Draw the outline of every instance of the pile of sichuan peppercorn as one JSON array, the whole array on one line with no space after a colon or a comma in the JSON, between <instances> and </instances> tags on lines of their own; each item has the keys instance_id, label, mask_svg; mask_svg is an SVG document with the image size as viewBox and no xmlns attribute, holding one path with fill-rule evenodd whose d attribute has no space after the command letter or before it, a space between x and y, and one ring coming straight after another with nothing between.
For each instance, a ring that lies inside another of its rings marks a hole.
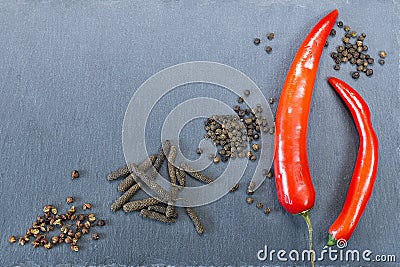
<instances>
[{"instance_id":1,"label":"pile of sichuan peppercorn","mask_svg":"<svg viewBox=\"0 0 400 267\"><path fill-rule=\"evenodd\" d=\"M365 73L366 76L373 76L373 71L372 66L375 61L373 57L368 53L369 48L364 42L367 35L364 33L359 34L355 31L351 31L350 25L343 25L342 20L337 23L338 28L343 28L344 32L342 39L343 44L337 46L335 51L330 54L331 58L334 60L335 64L333 68L336 70L340 70L340 65L348 62L356 67L356 70L351 72L352 79L358 79L361 73ZM380 51L379 55L381 59L377 62L381 65L385 64L386 51ZM330 34L332 37L336 36L336 30L332 29Z\"/></svg>"},{"instance_id":2,"label":"pile of sichuan peppercorn","mask_svg":"<svg viewBox=\"0 0 400 267\"><path fill-rule=\"evenodd\" d=\"M75 206L71 206L66 213L59 213L57 209L51 205L46 205L43 209L43 215L37 217L25 234L17 239L14 235L9 237L9 242L12 243L18 242L22 246L30 242L34 248L43 247L47 249L50 249L57 245L63 244L67 244L71 246L71 250L78 252L79 250L78 242L84 235L88 235L93 227L97 226L101 227L105 225L105 220L98 220L93 213L85 214L77 214L77 209ZM82 209L85 210L91 209L91 203L84 203ZM95 231L92 235L92 240L98 240L100 235ZM66 200L68 204L72 203L74 201L72 197L68 197ZM59 232L51 236L50 233Z\"/></svg>"}]
</instances>

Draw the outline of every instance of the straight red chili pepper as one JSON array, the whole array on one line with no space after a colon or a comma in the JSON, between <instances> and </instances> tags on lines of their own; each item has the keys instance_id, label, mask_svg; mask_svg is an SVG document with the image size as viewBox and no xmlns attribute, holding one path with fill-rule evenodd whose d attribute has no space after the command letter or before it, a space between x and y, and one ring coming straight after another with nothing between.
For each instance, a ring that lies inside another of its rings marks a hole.
<instances>
[{"instance_id":1,"label":"straight red chili pepper","mask_svg":"<svg viewBox=\"0 0 400 267\"><path fill-rule=\"evenodd\" d=\"M310 242L310 248L312 251L312 227L308 212L314 206L315 198L315 191L312 182L308 163L307 152L307 133L308 119L314 84L320 59L324 46L338 15L338 10L334 10L317 23L302 43L293 61L284 84L277 109L275 127L274 158L274 169L276 176L276 183L278 198L282 206L291 214L300 214L305 218L309 230Z\"/></svg>"},{"instance_id":2,"label":"straight red chili pepper","mask_svg":"<svg viewBox=\"0 0 400 267\"><path fill-rule=\"evenodd\" d=\"M307 155L307 147L306 142L307 134L308 118L313 89L320 59L326 41L338 15L338 11L334 10L317 23L305 39L299 49L294 59L284 84L280 98L276 114L275 128L274 169L276 176L276 183L278 198L282 206L291 214L300 214L309 210L313 207L315 199L315 193L310 174Z\"/></svg>"},{"instance_id":3,"label":"straight red chili pepper","mask_svg":"<svg viewBox=\"0 0 400 267\"><path fill-rule=\"evenodd\" d=\"M357 92L347 84L339 79L332 77L328 79L329 83L344 101L351 113L360 136L360 143L355 167L344 206L341 212L329 229L329 236L327 246L331 246L336 245L338 240L344 240L347 242L356 228L361 217L371 196L376 178L378 165L378 140L371 123L370 115L370 111L367 104Z\"/></svg>"}]
</instances>

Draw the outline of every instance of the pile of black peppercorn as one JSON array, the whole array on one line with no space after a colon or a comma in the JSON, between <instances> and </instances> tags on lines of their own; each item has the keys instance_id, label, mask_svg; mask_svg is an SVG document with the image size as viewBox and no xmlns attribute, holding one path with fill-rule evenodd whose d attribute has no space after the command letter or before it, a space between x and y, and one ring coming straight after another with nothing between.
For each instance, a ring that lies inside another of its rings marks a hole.
<instances>
[{"instance_id":1,"label":"pile of black peppercorn","mask_svg":"<svg viewBox=\"0 0 400 267\"><path fill-rule=\"evenodd\" d=\"M343 63L350 62L350 64L355 66L356 70L351 72L352 78L357 79L360 77L360 73L365 73L365 75L369 77L373 75L373 71L372 66L375 60L367 52L369 49L367 45L364 42L366 36L365 32L358 35L356 31L351 31L350 26L344 25L342 21L340 21L336 24L339 28L343 28L345 33L342 39L343 45L338 45L335 51L330 54L335 63L334 70L340 70L340 65ZM332 29L330 34L332 37L336 36L336 30ZM384 64L384 60L382 59L378 61L382 65ZM385 51L381 51L380 56Z\"/></svg>"},{"instance_id":2,"label":"pile of black peppercorn","mask_svg":"<svg viewBox=\"0 0 400 267\"><path fill-rule=\"evenodd\" d=\"M15 236L9 236L9 242L12 243L18 242L22 246L30 241L34 248L43 247L47 249L53 248L53 246L64 243L71 245L71 250L75 251L79 251L78 240L84 235L89 234L90 229L94 226L105 226L105 220L97 220L93 213L87 214L76 214L77 209L72 205L66 213L60 214L54 206L50 205L46 205L43 209L44 216L38 216L29 229L28 227L26 234L18 238L18 241ZM100 235L96 232L92 234L92 240L98 240ZM51 237L49 236L50 232L56 231L54 230L59 229L60 233ZM88 203L83 204L83 210L91 209L91 205ZM66 201L69 204L74 201L72 197L68 197Z\"/></svg>"},{"instance_id":3,"label":"pile of black peppercorn","mask_svg":"<svg viewBox=\"0 0 400 267\"><path fill-rule=\"evenodd\" d=\"M237 116L231 115L214 115L206 120L204 128L206 131L205 138L210 139L217 148L218 155L212 155L212 159L214 163L224 162L229 159L242 158L246 157L250 160L255 161L257 158L256 154L260 149L260 145L258 142L261 132L273 134L273 128L270 128L266 117L262 114L263 110L259 103L256 108L244 108L239 105L233 107L233 110L236 112ZM243 97L239 97L237 101L240 105L244 103ZM246 90L243 95L247 96L251 93ZM203 151L198 150L198 154ZM250 142L250 148L247 146Z\"/></svg>"},{"instance_id":4,"label":"pile of black peppercorn","mask_svg":"<svg viewBox=\"0 0 400 267\"><path fill-rule=\"evenodd\" d=\"M273 40L275 38L275 34L271 32L266 35L266 39L269 41ZM255 38L254 37L253 42L255 45L259 45L261 43L261 39L259 38ZM269 55L272 51L272 47L268 45L265 48L265 50Z\"/></svg>"}]
</instances>

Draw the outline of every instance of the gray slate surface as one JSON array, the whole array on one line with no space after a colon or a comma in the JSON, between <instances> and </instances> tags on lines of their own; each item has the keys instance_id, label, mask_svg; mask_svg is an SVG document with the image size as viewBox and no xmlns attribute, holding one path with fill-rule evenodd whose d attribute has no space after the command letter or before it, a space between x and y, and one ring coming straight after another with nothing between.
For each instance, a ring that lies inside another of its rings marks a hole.
<instances>
[{"instance_id":1,"label":"gray slate surface","mask_svg":"<svg viewBox=\"0 0 400 267\"><path fill-rule=\"evenodd\" d=\"M245 204L246 178L242 179L239 191L198 209L200 216L204 218L205 234L198 237L186 216L180 216L178 222L170 226L144 220L136 214L110 213L110 204L118 197L117 184L106 181L106 175L124 163L121 140L122 123L125 110L133 93L150 76L166 67L192 60L208 60L227 64L244 72L261 87L266 97L278 97L287 71L298 46L311 27L328 11L338 7L341 19L357 31L366 33L371 54L375 56L380 49L385 49L389 55L385 66L375 65L373 78L362 77L356 82L349 77L350 65L343 66L341 72L334 72L328 52L341 41L339 37L332 39L322 58L314 93L309 126L309 160L317 196L316 204L311 214L315 230L314 239L317 252L324 246L328 229L342 207L358 149L358 136L349 112L326 82L328 76L335 75L356 88L370 105L373 123L380 141L380 159L377 183L369 205L348 247L361 250L370 249L375 254L395 254L399 262L398 248L399 166L399 11L398 1L209 1L88 1L20 1L0 2L0 90L1 112L0 141L1 160L0 199L2 214L0 218L0 266L65 266L106 265L115 266L165 264L180 265L270 265L269 261L259 262L255 254L266 245L271 249L307 249L307 230L302 218L288 215L276 201L274 181L268 179L254 197L272 208L272 213L268 217L254 206ZM107 220L107 226L99 230L102 237L99 241L83 240L80 253L73 253L68 246L60 246L50 251L8 244L8 235L23 233L45 204L51 203L64 211L66 195L76 196L79 204L85 201L93 203L95 214ZM187 86L185 93L168 95L155 110L148 142L149 150L156 151L159 144L159 130L165 113L182 100L195 96L213 96L233 104L234 98L210 86ZM193 127L182 132L182 145L192 157L196 143L202 136L202 129ZM276 33L272 55L266 55L261 44L258 48L252 44L253 37L262 36L271 31ZM317 264L323 266L375 266L375 263L357 262L324 261ZM75 181L69 179L71 169L81 169L81 178ZM307 265L303 262L281 262L274 260L273 265ZM395 266L394 262L379 266Z\"/></svg>"}]
</instances>

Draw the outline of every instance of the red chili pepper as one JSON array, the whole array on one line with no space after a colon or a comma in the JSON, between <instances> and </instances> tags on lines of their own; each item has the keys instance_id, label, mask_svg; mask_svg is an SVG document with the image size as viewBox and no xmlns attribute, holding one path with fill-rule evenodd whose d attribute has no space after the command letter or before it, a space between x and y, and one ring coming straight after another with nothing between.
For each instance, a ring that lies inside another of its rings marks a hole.
<instances>
[{"instance_id":1,"label":"red chili pepper","mask_svg":"<svg viewBox=\"0 0 400 267\"><path fill-rule=\"evenodd\" d=\"M370 116L370 112L367 104L357 92L346 83L336 78L331 77L327 80L343 100L349 109L355 122L360 138L360 143L355 167L345 203L341 212L335 221L331 226L329 230L329 236L327 246L332 246L336 244L338 240L343 240L348 241L355 229L363 213L370 198L376 178L378 165L378 140L371 123Z\"/></svg>"},{"instance_id":2,"label":"red chili pepper","mask_svg":"<svg viewBox=\"0 0 400 267\"><path fill-rule=\"evenodd\" d=\"M294 59L283 87L276 115L275 130L274 170L276 175L276 183L278 198L282 206L291 214L299 214L308 211L313 207L315 199L315 193L311 178L308 164L306 138L307 138L307 129L311 98L315 80L321 55L326 41L338 15L338 11L334 10L326 16L313 28L300 47Z\"/></svg>"},{"instance_id":3,"label":"red chili pepper","mask_svg":"<svg viewBox=\"0 0 400 267\"><path fill-rule=\"evenodd\" d=\"M313 89L320 59L324 46L338 15L338 10L334 10L317 23L302 43L293 61L284 84L280 98L276 115L275 129L274 158L274 169L276 176L276 183L278 198L282 206L291 214L300 214L305 218L309 230L310 240L310 248L312 251L312 227L308 212L314 205L315 197L315 193L310 174L307 155L307 134L308 118Z\"/></svg>"}]
</instances>

